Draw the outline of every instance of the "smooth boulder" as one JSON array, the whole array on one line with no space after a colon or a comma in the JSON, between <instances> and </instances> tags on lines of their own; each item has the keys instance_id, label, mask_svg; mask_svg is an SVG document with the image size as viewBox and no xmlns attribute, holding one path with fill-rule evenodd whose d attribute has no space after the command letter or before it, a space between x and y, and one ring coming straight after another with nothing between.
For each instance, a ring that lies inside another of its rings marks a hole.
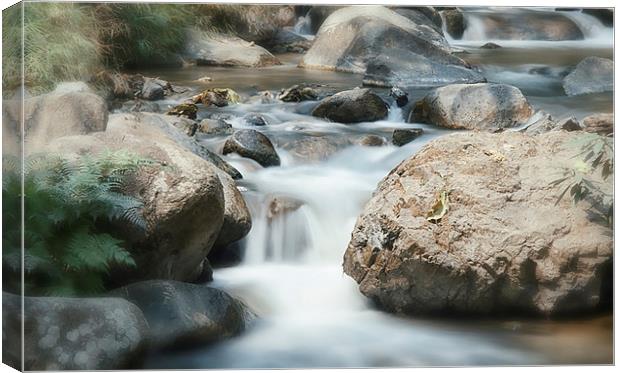
<instances>
[{"instance_id":1,"label":"smooth boulder","mask_svg":"<svg viewBox=\"0 0 620 373\"><path fill-rule=\"evenodd\" d=\"M50 297L24 297L24 318L22 319L21 296L2 292L3 313L3 362L16 366L21 360L21 325L24 321L24 370L118 370L138 367L148 345L148 325L140 309L128 301L118 298L72 298Z\"/></svg>"},{"instance_id":2,"label":"smooth boulder","mask_svg":"<svg viewBox=\"0 0 620 373\"><path fill-rule=\"evenodd\" d=\"M387 106L383 100L369 89L364 89L356 88L356 89L340 92L324 99L313 109L311 115L317 117L328 119L335 122L344 123L349 123L368 122L380 120L386 118L388 113Z\"/></svg>"},{"instance_id":3,"label":"smooth boulder","mask_svg":"<svg viewBox=\"0 0 620 373\"><path fill-rule=\"evenodd\" d=\"M571 73L566 76L563 81L563 86L564 90L568 96L602 92L613 91L613 81L614 65L612 60L604 58L594 57L587 57L580 62Z\"/></svg>"},{"instance_id":4,"label":"smooth boulder","mask_svg":"<svg viewBox=\"0 0 620 373\"><path fill-rule=\"evenodd\" d=\"M264 167L275 166L280 166L280 159L273 145L267 136L255 130L247 129L242 129L235 132L232 136L228 138L224 145L223 152L224 155L232 153L236 153L243 157L249 158L254 160Z\"/></svg>"},{"instance_id":5,"label":"smooth boulder","mask_svg":"<svg viewBox=\"0 0 620 373\"><path fill-rule=\"evenodd\" d=\"M510 85L490 83L481 83L477 84L456 84L437 88L428 93L421 101L417 102L410 115L409 122L417 122L428 123L447 128L458 129L475 129L489 131L495 131L524 124L529 120L533 113L533 109L519 89Z\"/></svg>"},{"instance_id":6,"label":"smooth boulder","mask_svg":"<svg viewBox=\"0 0 620 373\"><path fill-rule=\"evenodd\" d=\"M240 240L248 234L252 226L252 219L245 201L234 180L227 174L220 172L220 180L223 187L225 204L224 221L221 229L216 240L214 250L218 248Z\"/></svg>"},{"instance_id":7,"label":"smooth boulder","mask_svg":"<svg viewBox=\"0 0 620 373\"><path fill-rule=\"evenodd\" d=\"M256 316L242 303L221 290L205 286L175 281L150 280L131 284L108 293L112 296L125 299L138 307L144 315L149 327L149 341L152 348L177 348L215 342L237 335L249 327Z\"/></svg>"},{"instance_id":8,"label":"smooth boulder","mask_svg":"<svg viewBox=\"0 0 620 373\"><path fill-rule=\"evenodd\" d=\"M563 167L572 168L580 148L570 147L584 133L557 131L535 136L512 132L497 134L469 132L444 136L430 142L417 154L401 163L382 181L358 218L344 257L344 271L358 282L360 291L388 311L407 314L467 314L476 316L506 314L560 315L594 311L612 295L605 292L611 285L613 238L611 227L590 218L596 207L586 199L575 205L568 195L558 201L564 187L553 184ZM612 181L600 184L605 192L611 193Z\"/></svg>"}]
</instances>

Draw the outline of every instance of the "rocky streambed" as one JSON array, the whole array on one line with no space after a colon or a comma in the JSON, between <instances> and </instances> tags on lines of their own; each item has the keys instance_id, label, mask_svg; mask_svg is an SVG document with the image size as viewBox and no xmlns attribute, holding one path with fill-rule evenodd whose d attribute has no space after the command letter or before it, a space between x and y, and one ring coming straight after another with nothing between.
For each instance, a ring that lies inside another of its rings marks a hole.
<instances>
[{"instance_id":1,"label":"rocky streambed","mask_svg":"<svg viewBox=\"0 0 620 373\"><path fill-rule=\"evenodd\" d=\"M581 12L474 10L368 7L333 9L314 6L281 41L266 44L274 53L247 41L226 39L234 48L222 48L221 41L195 35L189 52L197 64L183 68L133 71L124 76L142 76L128 98L116 92L107 101L83 86L64 85L48 95L28 99L26 107L32 130L25 141L71 156L108 149L131 149L172 167L139 173L134 190L144 201L148 230L119 227L132 246L139 270L113 272L118 288L106 295L118 302L119 317L132 325L131 334L115 333L125 348L115 350L97 345L82 350L80 338L98 339L97 331L113 321L103 318L81 331L80 320L64 320L62 311L76 306L70 300L32 298L31 323L50 302L72 333L43 327L26 337L45 342L33 350L32 369L73 368L110 368L110 355L118 364L150 368L242 368L430 366L462 365L610 363L612 355L611 300L612 229L592 217L592 202L557 198L563 191L552 183L573 161L569 143L594 133L607 136L613 133L611 44L599 19ZM64 114L65 126L53 126L61 101L73 116ZM611 193L611 181L600 180L604 192ZM523 31L523 18L539 26Z\"/></svg>"}]
</instances>

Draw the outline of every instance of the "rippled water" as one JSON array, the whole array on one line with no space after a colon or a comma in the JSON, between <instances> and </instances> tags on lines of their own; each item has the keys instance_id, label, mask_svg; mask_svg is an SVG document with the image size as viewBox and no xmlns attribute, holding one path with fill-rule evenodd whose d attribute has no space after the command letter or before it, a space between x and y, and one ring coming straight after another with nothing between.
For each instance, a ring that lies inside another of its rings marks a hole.
<instances>
[{"instance_id":1,"label":"rippled water","mask_svg":"<svg viewBox=\"0 0 620 373\"><path fill-rule=\"evenodd\" d=\"M360 294L354 281L342 273L341 262L356 218L382 178L398 163L414 154L428 141L449 132L431 126L404 123L405 113L393 106L387 121L348 126L320 120L307 115L315 103L240 104L216 110L240 116L250 111L264 115L270 125L260 129L274 141L283 166L264 169L252 160L232 155L223 157L242 172L244 178L240 182L253 217L253 229L243 242L245 252L244 261L236 267L215 269L213 286L221 288L243 300L261 316L255 327L243 335L212 346L197 346L192 350L150 357L148 368L269 368L292 367L352 367L585 363L610 363L612 354L612 321L609 315L587 320L544 321L526 320L441 320L397 317L378 311ZM596 39L595 46L587 42L515 42L500 50L479 50L479 39L452 43L466 51L462 56L482 71L489 81L509 83L521 88L535 108L546 110L555 116L576 115L579 119L592 112L612 112L612 93L572 98L564 96L561 86L561 74L584 57L591 55L611 57L611 43L605 44ZM295 65L300 56L286 55L282 66L259 69L200 67L146 72L182 85L198 87L230 87L248 96L263 90L278 90L300 82L323 83L341 90L361 85L360 75L299 69ZM368 134L383 135L389 142L393 128L424 127L424 136L405 146L361 147L350 142ZM314 156L326 149L323 159L303 158L295 154L295 141L318 139L328 144L310 151ZM301 207L274 217L269 215L272 197L296 201ZM203 139L206 145L217 152L221 149L225 137ZM197 83L196 79L206 75L214 80L207 84ZM241 119L231 121L235 128L247 127ZM412 99L423 96L424 91L410 92ZM532 68L548 68L541 73L533 73Z\"/></svg>"}]
</instances>

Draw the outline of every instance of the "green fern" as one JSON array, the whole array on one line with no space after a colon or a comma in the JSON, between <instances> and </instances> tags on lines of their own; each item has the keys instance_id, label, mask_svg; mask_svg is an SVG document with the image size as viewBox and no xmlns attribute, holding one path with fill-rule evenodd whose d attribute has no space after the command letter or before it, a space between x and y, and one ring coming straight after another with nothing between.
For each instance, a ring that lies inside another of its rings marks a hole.
<instances>
[{"instance_id":1,"label":"green fern","mask_svg":"<svg viewBox=\"0 0 620 373\"><path fill-rule=\"evenodd\" d=\"M87 155L72 162L57 156L43 155L33 155L24 161L23 183L24 197L24 237L23 268L25 275L25 290L28 294L65 295L93 294L104 290L105 277L112 266L136 267L135 262L125 247L125 243L104 228L111 222L125 221L137 227L147 228L142 213L142 202L135 197L125 194L127 180L141 167L157 166L154 161L138 157L127 151L103 152L97 156ZM20 219L22 187L21 162L17 158L3 157L3 264L7 278L5 290L18 290L22 266L21 233Z\"/></svg>"}]
</instances>

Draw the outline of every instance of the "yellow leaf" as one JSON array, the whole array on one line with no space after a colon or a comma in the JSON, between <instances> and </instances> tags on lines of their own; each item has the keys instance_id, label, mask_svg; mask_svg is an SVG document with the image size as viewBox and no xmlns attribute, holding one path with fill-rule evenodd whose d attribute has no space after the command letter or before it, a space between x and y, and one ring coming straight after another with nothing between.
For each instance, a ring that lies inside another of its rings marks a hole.
<instances>
[{"instance_id":1,"label":"yellow leaf","mask_svg":"<svg viewBox=\"0 0 620 373\"><path fill-rule=\"evenodd\" d=\"M448 193L444 190L438 195L432 207L427 214L427 221L436 223L449 211L448 200Z\"/></svg>"}]
</instances>

